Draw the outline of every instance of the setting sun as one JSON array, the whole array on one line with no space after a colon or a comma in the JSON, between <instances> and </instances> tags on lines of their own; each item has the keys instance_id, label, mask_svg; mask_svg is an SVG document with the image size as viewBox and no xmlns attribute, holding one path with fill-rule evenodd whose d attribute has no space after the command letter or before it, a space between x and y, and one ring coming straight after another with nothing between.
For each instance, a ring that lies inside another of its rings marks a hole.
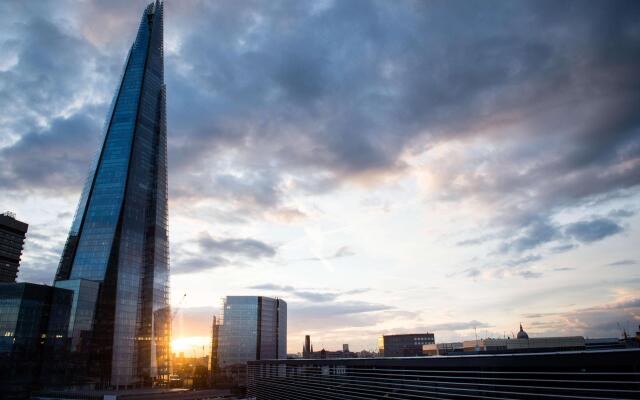
<instances>
[{"instance_id":1,"label":"setting sun","mask_svg":"<svg viewBox=\"0 0 640 400\"><path fill-rule=\"evenodd\" d=\"M190 337L181 337L173 339L171 343L171 348L173 353L178 353L183 352L186 357L202 356L210 353L211 339L210 337L202 336L192 336Z\"/></svg>"}]
</instances>

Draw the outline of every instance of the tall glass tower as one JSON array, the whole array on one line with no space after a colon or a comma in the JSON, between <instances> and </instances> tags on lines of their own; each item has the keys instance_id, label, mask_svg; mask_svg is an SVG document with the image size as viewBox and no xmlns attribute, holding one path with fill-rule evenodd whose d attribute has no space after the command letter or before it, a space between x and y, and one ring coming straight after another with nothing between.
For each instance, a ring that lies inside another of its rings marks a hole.
<instances>
[{"instance_id":1,"label":"tall glass tower","mask_svg":"<svg viewBox=\"0 0 640 400\"><path fill-rule=\"evenodd\" d=\"M102 386L116 387L149 383L153 378L169 373L169 342L171 325L168 294L169 267L167 221L167 170L166 111L163 59L163 3L158 1L148 5L143 14L135 40L130 50L102 132L101 145L94 157L56 274L56 286L75 290L70 329L74 340L71 357L86 381Z\"/></svg>"}]
</instances>

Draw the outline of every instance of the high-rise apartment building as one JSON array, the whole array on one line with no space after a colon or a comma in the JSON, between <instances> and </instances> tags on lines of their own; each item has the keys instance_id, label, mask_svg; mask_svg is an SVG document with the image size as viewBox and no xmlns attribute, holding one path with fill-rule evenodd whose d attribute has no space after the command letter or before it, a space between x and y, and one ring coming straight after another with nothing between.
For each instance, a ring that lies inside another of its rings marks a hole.
<instances>
[{"instance_id":1,"label":"high-rise apartment building","mask_svg":"<svg viewBox=\"0 0 640 400\"><path fill-rule=\"evenodd\" d=\"M118 387L150 383L153 378L169 373L169 342L170 336L168 236L167 229L167 164L164 69L163 64L163 4L158 0L145 8L133 45L128 54L120 80L107 115L99 148L92 163L57 271L55 286L71 289L82 299L75 310L92 313L91 323L72 315L76 322L70 333L73 338L72 351L84 353L70 358L86 364L86 378L99 387ZM98 283L97 291L93 285L82 280Z\"/></svg>"},{"instance_id":2,"label":"high-rise apartment building","mask_svg":"<svg viewBox=\"0 0 640 400\"><path fill-rule=\"evenodd\" d=\"M15 219L15 215L10 212L6 212L0 215L0 282L15 282L17 275L23 248L26 233L29 225Z\"/></svg>"},{"instance_id":3,"label":"high-rise apartment building","mask_svg":"<svg viewBox=\"0 0 640 400\"><path fill-rule=\"evenodd\" d=\"M219 368L223 370L232 367L240 366L251 360L280 359L286 359L287 319L287 306L284 300L260 296L227 296L223 304L223 321L218 330L217 353L211 356L216 358Z\"/></svg>"}]
</instances>

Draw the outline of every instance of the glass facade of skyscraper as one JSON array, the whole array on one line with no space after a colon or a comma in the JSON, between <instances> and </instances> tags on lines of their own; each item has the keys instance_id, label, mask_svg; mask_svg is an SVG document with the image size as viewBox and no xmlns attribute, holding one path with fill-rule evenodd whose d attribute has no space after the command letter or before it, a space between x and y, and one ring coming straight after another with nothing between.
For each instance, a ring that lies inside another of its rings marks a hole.
<instances>
[{"instance_id":1,"label":"glass facade of skyscraper","mask_svg":"<svg viewBox=\"0 0 640 400\"><path fill-rule=\"evenodd\" d=\"M227 296L223 305L223 317L222 324L218 330L217 352L215 356L220 369L241 366L251 360L286 358L287 314L286 302L282 300L259 296Z\"/></svg>"},{"instance_id":2,"label":"glass facade of skyscraper","mask_svg":"<svg viewBox=\"0 0 640 400\"><path fill-rule=\"evenodd\" d=\"M105 122L100 147L92 162L56 275L56 286L72 289L79 298L75 300L70 334L72 352L84 354L73 359L86 361L87 379L99 387L113 387L149 383L155 377L169 374L169 355L170 321L168 280L169 276L167 218L166 104L163 70L163 4L157 0L145 9L135 40L129 52L121 78Z\"/></svg>"},{"instance_id":3,"label":"glass facade of skyscraper","mask_svg":"<svg viewBox=\"0 0 640 400\"><path fill-rule=\"evenodd\" d=\"M21 398L40 377L43 363L43 355L52 353L54 348L64 348L73 294L70 290L43 285L28 283L0 283L0 398Z\"/></svg>"}]
</instances>

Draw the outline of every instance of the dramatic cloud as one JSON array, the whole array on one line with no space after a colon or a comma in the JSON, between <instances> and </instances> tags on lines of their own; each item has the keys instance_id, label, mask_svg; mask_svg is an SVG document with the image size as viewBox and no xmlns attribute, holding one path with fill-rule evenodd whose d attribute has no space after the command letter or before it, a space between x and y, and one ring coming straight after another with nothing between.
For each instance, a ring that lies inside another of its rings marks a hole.
<instances>
[{"instance_id":1,"label":"dramatic cloud","mask_svg":"<svg viewBox=\"0 0 640 400\"><path fill-rule=\"evenodd\" d=\"M590 337L622 337L621 329L625 329L629 333L633 333L640 319L640 298L632 297L620 301L592 307L577 309L573 311L557 313L528 314L524 316L533 320L530 325L534 328L558 334L580 334Z\"/></svg>"},{"instance_id":2,"label":"dramatic cloud","mask_svg":"<svg viewBox=\"0 0 640 400\"><path fill-rule=\"evenodd\" d=\"M617 261L607 264L607 266L611 266L615 267L622 266L627 266L636 265L637 263L637 261L636 260L626 259L625 260L621 260Z\"/></svg>"},{"instance_id":3,"label":"dramatic cloud","mask_svg":"<svg viewBox=\"0 0 640 400\"><path fill-rule=\"evenodd\" d=\"M244 265L248 262L273 257L276 253L276 248L258 240L246 238L238 239L215 239L205 232L202 232L196 241L198 248L198 252L192 252L182 249L173 263L174 267L172 272L178 274L197 272L218 267L235 265L240 266Z\"/></svg>"},{"instance_id":4,"label":"dramatic cloud","mask_svg":"<svg viewBox=\"0 0 640 400\"><path fill-rule=\"evenodd\" d=\"M203 234L198 241L198 243L203 252L217 253L220 254L237 254L249 258L273 257L277 251L272 246L254 239L228 239L216 240L207 234Z\"/></svg>"},{"instance_id":5,"label":"dramatic cloud","mask_svg":"<svg viewBox=\"0 0 640 400\"><path fill-rule=\"evenodd\" d=\"M344 327L363 327L370 326L383 321L385 316L384 311L388 311L394 308L388 305L357 301L337 301L339 302L303 305L288 308L288 313L291 323L291 327L292 331L298 331L335 328Z\"/></svg>"},{"instance_id":6,"label":"dramatic cloud","mask_svg":"<svg viewBox=\"0 0 640 400\"><path fill-rule=\"evenodd\" d=\"M85 177L91 157L98 145L97 139L93 133L99 125L85 115L75 114L67 119L61 118L52 120L50 126L36 132L29 132L20 137L12 146L0 148L0 158L5 166L0 173L0 185L7 190L23 189L27 191L48 189L58 191L63 190L75 193Z\"/></svg>"},{"instance_id":7,"label":"dramatic cloud","mask_svg":"<svg viewBox=\"0 0 640 400\"><path fill-rule=\"evenodd\" d=\"M621 266L638 259L637 250L626 243L637 238L640 186L640 1L590 2L575 0L487 1L440 0L391 2L380 0L322 1L277 0L271 1L166 1L165 41L172 269L181 283L185 273L229 273L214 293L244 289L250 284L238 271L251 271L253 282L288 282L270 289L318 305L290 315L320 330L325 319L334 327L355 326L382 331L392 314L430 306L421 293L412 297L400 289L402 280L421 276L453 291L475 287L456 307L494 296L508 304L509 285L488 282L496 278L547 284L561 272L569 279L599 279L583 253L611 241L619 244L610 259L595 260L599 269L607 262ZM28 239L20 278L48 281L54 272L71 217L51 222L52 216L73 211L125 58L146 0L82 1L7 1L0 4L0 203L42 227L38 232L56 243ZM373 288L359 303L343 301L344 286L324 290L307 289L306 278L322 289L340 283ZM449 317L451 294L432 301L441 320L470 321L476 315ZM407 305L401 310L378 304L373 291L386 289L399 294L385 301ZM382 197L388 217L372 212L362 197ZM342 270L336 275L330 262L300 262L293 266L286 260L335 260ZM574 265L576 271L555 269L559 265ZM279 273L290 280L274 280Z\"/></svg>"},{"instance_id":8,"label":"dramatic cloud","mask_svg":"<svg viewBox=\"0 0 640 400\"><path fill-rule=\"evenodd\" d=\"M579 222L571 224L566 228L566 233L581 242L588 243L600 240L620 232L624 229L614 221L607 219L595 219L597 220Z\"/></svg>"}]
</instances>

